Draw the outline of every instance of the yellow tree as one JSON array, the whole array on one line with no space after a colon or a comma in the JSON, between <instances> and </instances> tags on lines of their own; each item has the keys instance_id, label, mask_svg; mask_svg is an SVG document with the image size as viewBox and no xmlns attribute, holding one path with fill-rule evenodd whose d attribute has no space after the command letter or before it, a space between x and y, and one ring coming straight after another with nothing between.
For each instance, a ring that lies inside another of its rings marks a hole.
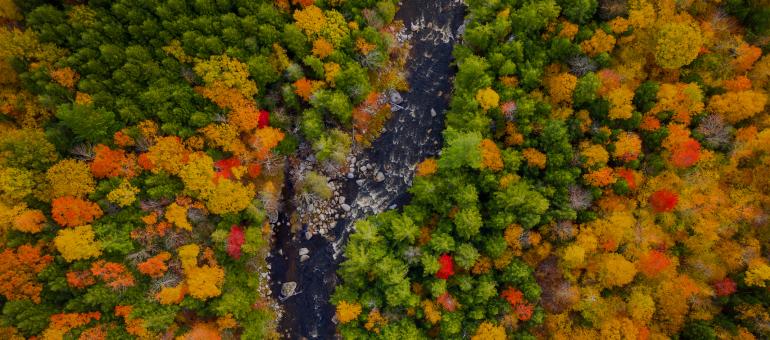
<instances>
[{"instance_id":1,"label":"yellow tree","mask_svg":"<svg viewBox=\"0 0 770 340\"><path fill-rule=\"evenodd\" d=\"M551 102L558 105L563 103L569 105L572 103L572 96L577 84L577 77L569 73L564 72L549 78L546 81L546 86L551 97Z\"/></svg>"},{"instance_id":2,"label":"yellow tree","mask_svg":"<svg viewBox=\"0 0 770 340\"><path fill-rule=\"evenodd\" d=\"M749 91L730 92L720 95L712 96L709 101L708 110L713 113L720 114L728 123L736 123L750 118L763 111L767 103L767 95L759 91L747 90Z\"/></svg>"},{"instance_id":3,"label":"yellow tree","mask_svg":"<svg viewBox=\"0 0 770 340\"><path fill-rule=\"evenodd\" d=\"M66 159L59 162L47 170L46 177L51 187L53 197L71 196L76 197L83 197L93 192L95 187L95 183L89 167L86 163L79 161L70 159Z\"/></svg>"},{"instance_id":4,"label":"yellow tree","mask_svg":"<svg viewBox=\"0 0 770 340\"><path fill-rule=\"evenodd\" d=\"M603 286L609 288L619 286L623 286L631 282L635 276L637 272L636 268L633 263L627 260L620 254L610 253L602 256L599 265L599 279Z\"/></svg>"},{"instance_id":5,"label":"yellow tree","mask_svg":"<svg viewBox=\"0 0 770 340\"><path fill-rule=\"evenodd\" d=\"M481 105L482 109L486 111L490 109L498 107L500 98L498 94L492 88L486 87L488 88L481 89L477 91L475 98L480 105Z\"/></svg>"},{"instance_id":6,"label":"yellow tree","mask_svg":"<svg viewBox=\"0 0 770 340\"><path fill-rule=\"evenodd\" d=\"M194 66L195 73L202 77L204 82L208 84L222 83L226 88L237 88L245 98L252 98L257 92L257 87L255 82L249 79L249 73L247 65L234 58L224 55L212 56L208 60L199 62Z\"/></svg>"},{"instance_id":7,"label":"yellow tree","mask_svg":"<svg viewBox=\"0 0 770 340\"><path fill-rule=\"evenodd\" d=\"M671 22L663 24L659 29L655 49L655 59L657 64L664 69L677 69L690 63L697 57L703 42L701 31L698 25L691 19L684 19L679 22Z\"/></svg>"},{"instance_id":8,"label":"yellow tree","mask_svg":"<svg viewBox=\"0 0 770 340\"><path fill-rule=\"evenodd\" d=\"M90 225L84 225L72 228L60 229L54 240L54 244L65 260L69 262L101 256L101 243L95 240L95 234Z\"/></svg>"},{"instance_id":9,"label":"yellow tree","mask_svg":"<svg viewBox=\"0 0 770 340\"><path fill-rule=\"evenodd\" d=\"M631 118L634 109L632 102L634 96L634 92L624 86L608 92L607 99L611 105L609 112L609 119L626 119Z\"/></svg>"}]
</instances>

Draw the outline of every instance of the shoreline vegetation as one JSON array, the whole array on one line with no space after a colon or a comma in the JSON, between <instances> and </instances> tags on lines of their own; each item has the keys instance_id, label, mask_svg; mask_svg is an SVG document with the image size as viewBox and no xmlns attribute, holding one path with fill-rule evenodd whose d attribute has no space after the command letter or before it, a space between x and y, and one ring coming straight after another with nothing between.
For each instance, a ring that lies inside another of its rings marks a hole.
<instances>
[{"instance_id":1,"label":"shoreline vegetation","mask_svg":"<svg viewBox=\"0 0 770 340\"><path fill-rule=\"evenodd\" d=\"M279 338L276 318L280 306L271 296L266 259L272 240L288 158L305 149L319 161L302 175L308 194L326 200L326 171L342 168L352 147L367 147L391 112L381 102L388 90L407 90L402 72L408 47L395 44L395 1L287 1L18 1L1 0L0 9L0 211L2 338L83 339L124 338L243 339Z\"/></svg>"},{"instance_id":2,"label":"shoreline vegetation","mask_svg":"<svg viewBox=\"0 0 770 340\"><path fill-rule=\"evenodd\" d=\"M750 339L767 337L770 301L767 283L770 278L768 224L767 148L770 144L767 105L770 59L767 55L770 9L767 3L747 1L588 0L501 1L469 0L465 32L454 52L458 69L444 133L445 143L440 157L426 159L417 166L410 205L357 222L338 273L342 279L333 297L343 339L459 338L488 339L572 338L577 339Z\"/></svg>"}]
</instances>

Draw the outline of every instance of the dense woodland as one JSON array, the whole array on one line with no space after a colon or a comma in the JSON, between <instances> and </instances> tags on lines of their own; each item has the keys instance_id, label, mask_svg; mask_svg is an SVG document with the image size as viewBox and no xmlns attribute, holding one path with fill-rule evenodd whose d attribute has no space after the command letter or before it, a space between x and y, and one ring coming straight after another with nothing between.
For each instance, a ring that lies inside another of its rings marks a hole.
<instances>
[{"instance_id":1,"label":"dense woodland","mask_svg":"<svg viewBox=\"0 0 770 340\"><path fill-rule=\"evenodd\" d=\"M416 164L410 204L358 221L345 249L334 296L338 332L344 339L564 339L760 339L770 337L770 119L770 3L766 0L468 0L464 31L454 50L456 70L441 155ZM410 90L403 73L409 47L396 40L403 23L393 20L399 4L394 0L0 0L0 339L276 339L280 302L271 297L265 261L282 197L288 158L313 157L317 168L302 175L299 193L329 199L328 174L345 168L348 155L371 145L391 115L386 93Z\"/></svg>"},{"instance_id":2,"label":"dense woodland","mask_svg":"<svg viewBox=\"0 0 770 340\"><path fill-rule=\"evenodd\" d=\"M418 164L411 203L400 211L390 211L358 223L346 249L347 260L338 272L343 281L334 296L343 338L399 339L442 338L500 339L552 338L557 339L749 339L770 337L770 231L768 227L770 124L768 113L770 5L767 1L579 0L469 0L464 41L455 48L457 71L441 156Z\"/></svg>"},{"instance_id":3,"label":"dense woodland","mask_svg":"<svg viewBox=\"0 0 770 340\"><path fill-rule=\"evenodd\" d=\"M0 2L0 216L3 250L0 254L0 288L2 311L0 338L87 339L167 338L177 336L192 339L238 338L257 339L275 336L275 304L270 297L264 261L283 183L284 156L294 154L300 141L311 146L316 157L333 165L343 161L354 143L364 145L374 138L390 111L382 109L378 99L381 90L406 87L391 54L392 36L385 27L397 11L393 1L179 1L4 1ZM307 186L323 195L324 176L308 176Z\"/></svg>"}]
</instances>

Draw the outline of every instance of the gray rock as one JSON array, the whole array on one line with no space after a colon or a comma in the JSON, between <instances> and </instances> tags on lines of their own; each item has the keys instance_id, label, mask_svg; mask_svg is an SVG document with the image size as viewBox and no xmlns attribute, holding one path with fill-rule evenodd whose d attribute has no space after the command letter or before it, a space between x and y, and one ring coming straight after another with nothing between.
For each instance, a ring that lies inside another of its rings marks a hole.
<instances>
[{"instance_id":1,"label":"gray rock","mask_svg":"<svg viewBox=\"0 0 770 340\"><path fill-rule=\"evenodd\" d=\"M306 231L305 234L305 236L306 240L310 240L311 239L313 235L310 231Z\"/></svg>"},{"instance_id":2,"label":"gray rock","mask_svg":"<svg viewBox=\"0 0 770 340\"><path fill-rule=\"evenodd\" d=\"M356 179L356 183L358 186L362 186L365 182L365 180L361 179L357 180Z\"/></svg>"},{"instance_id":3,"label":"gray rock","mask_svg":"<svg viewBox=\"0 0 770 340\"><path fill-rule=\"evenodd\" d=\"M341 206L344 211L349 212L351 210L351 206L347 204L342 204Z\"/></svg>"},{"instance_id":4,"label":"gray rock","mask_svg":"<svg viewBox=\"0 0 770 340\"><path fill-rule=\"evenodd\" d=\"M291 296L295 295L296 288L298 283L291 281L282 284L281 293L284 298L287 298Z\"/></svg>"},{"instance_id":5,"label":"gray rock","mask_svg":"<svg viewBox=\"0 0 770 340\"><path fill-rule=\"evenodd\" d=\"M376 175L375 180L377 182L383 182L385 180L385 176L384 175L382 172L378 172Z\"/></svg>"},{"instance_id":6,"label":"gray rock","mask_svg":"<svg viewBox=\"0 0 770 340\"><path fill-rule=\"evenodd\" d=\"M401 95L398 91L392 90L394 91L390 91L389 95L389 99L391 103L395 104L399 104L403 102L403 99Z\"/></svg>"},{"instance_id":7,"label":"gray rock","mask_svg":"<svg viewBox=\"0 0 770 340\"><path fill-rule=\"evenodd\" d=\"M349 179L353 179L354 177L354 173L353 175L352 169L351 171L347 173L346 177Z\"/></svg>"},{"instance_id":8,"label":"gray rock","mask_svg":"<svg viewBox=\"0 0 770 340\"><path fill-rule=\"evenodd\" d=\"M307 255L301 255L300 258L300 262L304 262L308 260L309 258L309 256Z\"/></svg>"},{"instance_id":9,"label":"gray rock","mask_svg":"<svg viewBox=\"0 0 770 340\"><path fill-rule=\"evenodd\" d=\"M306 248L300 248L298 253L299 253L300 257L302 255L306 255L309 254L309 250Z\"/></svg>"}]
</instances>

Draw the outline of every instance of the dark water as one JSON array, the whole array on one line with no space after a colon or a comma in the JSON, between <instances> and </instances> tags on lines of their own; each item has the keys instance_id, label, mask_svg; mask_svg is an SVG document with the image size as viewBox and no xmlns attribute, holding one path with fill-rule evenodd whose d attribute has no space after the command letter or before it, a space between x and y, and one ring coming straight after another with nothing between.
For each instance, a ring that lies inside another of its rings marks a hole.
<instances>
[{"instance_id":1,"label":"dark water","mask_svg":"<svg viewBox=\"0 0 770 340\"><path fill-rule=\"evenodd\" d=\"M406 24L406 38L413 45L408 63L410 91L403 94L402 107L387 124L385 131L372 147L356 157L385 173L385 180L378 183L369 177L356 184L356 178L345 181L342 191L352 210L344 219L339 220L329 236L336 241L332 242L318 234L309 240L289 234L286 221L292 209L289 205L280 216L275 248L270 259L273 294L283 307L284 315L280 323L280 331L287 339L331 339L335 337L334 308L328 301L337 283L336 270L342 258L341 252L355 220L386 210L399 207L408 202L407 190L411 183L415 164L424 159L437 154L441 146L441 134L444 124L444 112L447 106L453 72L451 50L464 15L464 7L460 0L404 0L396 17ZM296 281L298 294L281 301L281 283ZM298 253L299 248L307 248L311 257L300 263ZM288 184L283 197L291 197L292 189Z\"/></svg>"}]
</instances>

